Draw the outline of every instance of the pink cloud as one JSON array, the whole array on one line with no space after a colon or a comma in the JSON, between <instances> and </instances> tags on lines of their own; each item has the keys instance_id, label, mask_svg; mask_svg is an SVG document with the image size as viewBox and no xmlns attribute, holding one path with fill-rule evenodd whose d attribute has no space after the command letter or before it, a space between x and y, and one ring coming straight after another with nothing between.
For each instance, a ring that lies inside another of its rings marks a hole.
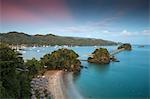
<instances>
[{"instance_id":1,"label":"pink cloud","mask_svg":"<svg viewBox=\"0 0 150 99\"><path fill-rule=\"evenodd\" d=\"M26 5L32 5L31 10L34 11L35 11L39 14L43 14L48 16L46 17L52 17L58 19L56 18L60 19L63 18L61 19L70 18L72 17L70 11L66 2L64 1L66 0L43 0L45 1L41 0L27 0Z\"/></svg>"},{"instance_id":2,"label":"pink cloud","mask_svg":"<svg viewBox=\"0 0 150 99\"><path fill-rule=\"evenodd\" d=\"M39 19L41 18L37 16L30 12L23 9L20 9L19 7L11 5L5 5L7 6L3 6L2 9L3 10L2 13L2 21L15 22L15 21L19 22L17 21L23 22L30 21L31 23L31 21L34 22L41 20Z\"/></svg>"},{"instance_id":3,"label":"pink cloud","mask_svg":"<svg viewBox=\"0 0 150 99\"><path fill-rule=\"evenodd\" d=\"M8 21L8 22L12 21L29 22L40 22L57 21L61 21L72 20L72 17L68 7L65 1L63 0L25 0L14 2L6 0L2 2L2 17L3 21Z\"/></svg>"}]
</instances>

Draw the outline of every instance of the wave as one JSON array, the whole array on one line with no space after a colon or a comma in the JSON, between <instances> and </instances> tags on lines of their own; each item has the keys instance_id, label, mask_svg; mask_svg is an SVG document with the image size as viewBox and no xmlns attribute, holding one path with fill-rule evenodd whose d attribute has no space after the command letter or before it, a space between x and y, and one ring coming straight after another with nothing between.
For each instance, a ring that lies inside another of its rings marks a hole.
<instances>
[{"instance_id":1,"label":"wave","mask_svg":"<svg viewBox=\"0 0 150 99\"><path fill-rule=\"evenodd\" d=\"M75 85L74 86L73 77L73 73L68 73L67 75L67 79L68 85L67 83L68 88L66 89L68 89L68 93L69 99L84 99L84 98L78 91Z\"/></svg>"}]
</instances>

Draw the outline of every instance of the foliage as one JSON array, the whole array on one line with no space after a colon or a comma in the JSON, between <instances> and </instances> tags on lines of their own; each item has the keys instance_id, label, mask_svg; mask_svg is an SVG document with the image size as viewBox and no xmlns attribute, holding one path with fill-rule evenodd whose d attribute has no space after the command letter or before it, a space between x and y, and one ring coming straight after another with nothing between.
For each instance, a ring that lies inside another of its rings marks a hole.
<instances>
[{"instance_id":1,"label":"foliage","mask_svg":"<svg viewBox=\"0 0 150 99\"><path fill-rule=\"evenodd\" d=\"M79 57L78 54L77 54L72 50L66 49L62 48L64 49L60 49L51 53L52 54L48 54L44 55L44 56L41 60L41 61L44 65L48 66L49 69L62 69L64 70L77 72L80 71L80 67L81 63L77 58Z\"/></svg>"},{"instance_id":2,"label":"foliage","mask_svg":"<svg viewBox=\"0 0 150 99\"><path fill-rule=\"evenodd\" d=\"M29 71L29 73L28 71L29 75L31 78L35 76L34 75L38 74L39 71L42 70L43 67L42 66L40 62L41 61L39 61L34 58L30 60L27 60L27 62L25 64L27 67Z\"/></svg>"},{"instance_id":3,"label":"foliage","mask_svg":"<svg viewBox=\"0 0 150 99\"><path fill-rule=\"evenodd\" d=\"M108 64L110 61L110 55L107 49L105 48L98 48L100 49L96 49L92 54L93 56L88 58L88 62L100 64Z\"/></svg>"},{"instance_id":4,"label":"foliage","mask_svg":"<svg viewBox=\"0 0 150 99\"><path fill-rule=\"evenodd\" d=\"M0 97L3 98L24 98L21 96L28 97L29 97L29 91L25 90L30 88L29 87L30 86L29 83L20 84L20 81L24 82L23 81L25 80L25 82L29 82L27 78L26 80L25 77L21 76L19 71L17 72L16 68L23 67L24 67L23 64L24 62L22 58L19 53L11 49L5 45L4 44L0 44L0 74L1 72L0 79L0 91L1 89ZM28 78L26 74L24 73L22 74ZM29 86L27 87L24 86Z\"/></svg>"},{"instance_id":5,"label":"foliage","mask_svg":"<svg viewBox=\"0 0 150 99\"><path fill-rule=\"evenodd\" d=\"M28 72L20 72L17 74L17 78L19 82L19 86L20 84L19 89L20 97L25 98L31 99L30 98L30 94L31 96L30 89L30 84L31 78L29 78Z\"/></svg>"},{"instance_id":6,"label":"foliage","mask_svg":"<svg viewBox=\"0 0 150 99\"><path fill-rule=\"evenodd\" d=\"M127 43L121 45L117 48L120 49L124 48L126 50L132 50L132 48L131 44Z\"/></svg>"}]
</instances>

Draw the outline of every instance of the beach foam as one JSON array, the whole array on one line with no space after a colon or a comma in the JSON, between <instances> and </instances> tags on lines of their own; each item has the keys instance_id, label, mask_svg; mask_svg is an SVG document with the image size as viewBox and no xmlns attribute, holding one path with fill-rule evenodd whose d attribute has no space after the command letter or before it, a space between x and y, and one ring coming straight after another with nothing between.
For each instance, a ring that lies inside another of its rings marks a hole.
<instances>
[{"instance_id":1,"label":"beach foam","mask_svg":"<svg viewBox=\"0 0 150 99\"><path fill-rule=\"evenodd\" d=\"M67 83L68 89L68 93L69 99L85 99L83 97L78 91L75 85L74 86L73 77L73 73L68 73L67 75L68 85Z\"/></svg>"}]
</instances>

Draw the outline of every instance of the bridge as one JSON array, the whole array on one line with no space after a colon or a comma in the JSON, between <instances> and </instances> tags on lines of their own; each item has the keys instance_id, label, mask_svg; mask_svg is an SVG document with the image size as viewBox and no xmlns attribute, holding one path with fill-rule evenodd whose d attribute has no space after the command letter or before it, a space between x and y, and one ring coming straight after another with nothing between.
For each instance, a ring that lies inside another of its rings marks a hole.
<instances>
[{"instance_id":1,"label":"bridge","mask_svg":"<svg viewBox=\"0 0 150 99\"><path fill-rule=\"evenodd\" d=\"M112 56L120 52L126 50L123 48L119 49L117 49L111 52L110 53L111 57Z\"/></svg>"}]
</instances>

